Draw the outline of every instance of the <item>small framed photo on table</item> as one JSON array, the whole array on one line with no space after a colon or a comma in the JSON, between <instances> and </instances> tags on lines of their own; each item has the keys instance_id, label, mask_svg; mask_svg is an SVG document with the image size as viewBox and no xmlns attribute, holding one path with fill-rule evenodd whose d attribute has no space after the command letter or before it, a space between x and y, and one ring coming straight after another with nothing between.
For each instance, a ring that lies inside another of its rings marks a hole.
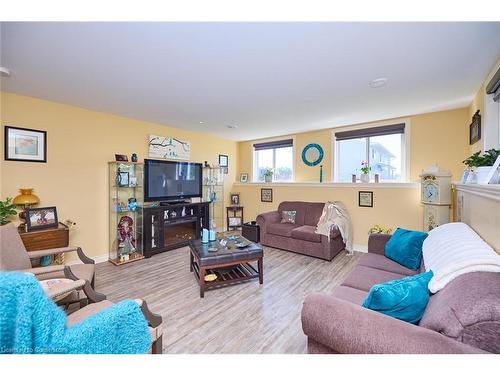
<instances>
[{"instance_id":1,"label":"small framed photo on table","mask_svg":"<svg viewBox=\"0 0 500 375\"><path fill-rule=\"evenodd\" d=\"M39 130L5 126L4 147L4 156L5 160L15 161L36 162L47 162L47 132Z\"/></svg>"},{"instance_id":2,"label":"small framed photo on table","mask_svg":"<svg viewBox=\"0 0 500 375\"><path fill-rule=\"evenodd\" d=\"M358 194L358 203L359 207L373 207L373 192L371 191L359 191Z\"/></svg>"},{"instance_id":3,"label":"small framed photo on table","mask_svg":"<svg viewBox=\"0 0 500 375\"><path fill-rule=\"evenodd\" d=\"M249 177L248 173L241 173L240 176L240 182L243 183L247 183L248 181L248 177Z\"/></svg>"},{"instance_id":4,"label":"small framed photo on table","mask_svg":"<svg viewBox=\"0 0 500 375\"><path fill-rule=\"evenodd\" d=\"M44 229L54 228L58 228L58 219L57 214L56 207L46 207L44 208L28 208L25 210L27 229L28 232Z\"/></svg>"},{"instance_id":5,"label":"small framed photo on table","mask_svg":"<svg viewBox=\"0 0 500 375\"><path fill-rule=\"evenodd\" d=\"M240 204L240 194L238 193L231 193L230 195L231 205L235 206L239 206Z\"/></svg>"}]
</instances>

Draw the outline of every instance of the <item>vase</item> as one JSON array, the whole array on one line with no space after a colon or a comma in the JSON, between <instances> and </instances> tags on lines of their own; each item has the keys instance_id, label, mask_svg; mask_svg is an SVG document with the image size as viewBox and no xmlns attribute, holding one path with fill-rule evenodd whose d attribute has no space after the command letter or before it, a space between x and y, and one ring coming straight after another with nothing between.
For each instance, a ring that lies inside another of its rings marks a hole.
<instances>
[{"instance_id":1,"label":"vase","mask_svg":"<svg viewBox=\"0 0 500 375\"><path fill-rule=\"evenodd\" d=\"M272 175L269 176L268 175L264 176L265 178L265 182L267 183L271 183L272 181Z\"/></svg>"},{"instance_id":2,"label":"vase","mask_svg":"<svg viewBox=\"0 0 500 375\"><path fill-rule=\"evenodd\" d=\"M370 179L369 174L366 174L364 173L360 175L360 179L362 183L369 183Z\"/></svg>"}]
</instances>

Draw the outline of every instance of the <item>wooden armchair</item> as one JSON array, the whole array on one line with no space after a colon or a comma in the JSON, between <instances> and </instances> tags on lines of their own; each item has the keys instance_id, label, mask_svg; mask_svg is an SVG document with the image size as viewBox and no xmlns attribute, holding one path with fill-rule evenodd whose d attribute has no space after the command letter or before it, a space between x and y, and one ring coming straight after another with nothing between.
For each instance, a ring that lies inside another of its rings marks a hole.
<instances>
[{"instance_id":1,"label":"wooden armchair","mask_svg":"<svg viewBox=\"0 0 500 375\"><path fill-rule=\"evenodd\" d=\"M77 247L68 247L27 252L25 247L19 234L16 227L11 223L0 227L0 271L11 271L28 272L33 274L40 280L59 278L70 278L74 280L80 279L88 282L93 289L95 276L95 262L84 254L81 248ZM44 256L53 255L70 252L76 252L83 264L77 264L69 266L69 269L65 271L65 265L58 265L32 268L31 259L37 259ZM58 302L61 304L68 304L79 301L82 303L86 299L85 295L76 292ZM101 295L100 299L103 299Z\"/></svg>"}]
</instances>

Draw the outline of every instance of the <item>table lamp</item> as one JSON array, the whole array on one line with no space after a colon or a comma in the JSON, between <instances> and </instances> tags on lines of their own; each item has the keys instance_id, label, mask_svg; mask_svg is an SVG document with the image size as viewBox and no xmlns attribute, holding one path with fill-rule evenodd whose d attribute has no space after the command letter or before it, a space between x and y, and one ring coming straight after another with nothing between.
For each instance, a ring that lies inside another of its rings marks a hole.
<instances>
[{"instance_id":1,"label":"table lamp","mask_svg":"<svg viewBox=\"0 0 500 375\"><path fill-rule=\"evenodd\" d=\"M38 197L33 194L33 188L24 188L20 189L20 194L14 198L13 203L23 210L19 213L20 223L17 229L21 232L26 232L27 225L26 224L26 218L25 211L26 209L39 203L40 201Z\"/></svg>"}]
</instances>

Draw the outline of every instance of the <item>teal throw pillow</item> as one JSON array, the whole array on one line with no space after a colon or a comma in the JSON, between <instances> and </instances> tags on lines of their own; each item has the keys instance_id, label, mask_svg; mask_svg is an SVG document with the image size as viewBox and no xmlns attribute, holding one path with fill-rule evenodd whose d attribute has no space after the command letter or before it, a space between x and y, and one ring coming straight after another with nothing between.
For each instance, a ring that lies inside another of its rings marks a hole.
<instances>
[{"instance_id":1,"label":"teal throw pillow","mask_svg":"<svg viewBox=\"0 0 500 375\"><path fill-rule=\"evenodd\" d=\"M417 270L420 266L422 258L422 249L423 243L428 234L423 232L407 230L398 227L397 229L386 244L384 253L386 257L412 270Z\"/></svg>"},{"instance_id":2,"label":"teal throw pillow","mask_svg":"<svg viewBox=\"0 0 500 375\"><path fill-rule=\"evenodd\" d=\"M428 288L428 282L432 279L433 275L432 271L427 272L403 278L372 286L367 297L361 306L416 325L421 319L428 303L430 294Z\"/></svg>"}]
</instances>

